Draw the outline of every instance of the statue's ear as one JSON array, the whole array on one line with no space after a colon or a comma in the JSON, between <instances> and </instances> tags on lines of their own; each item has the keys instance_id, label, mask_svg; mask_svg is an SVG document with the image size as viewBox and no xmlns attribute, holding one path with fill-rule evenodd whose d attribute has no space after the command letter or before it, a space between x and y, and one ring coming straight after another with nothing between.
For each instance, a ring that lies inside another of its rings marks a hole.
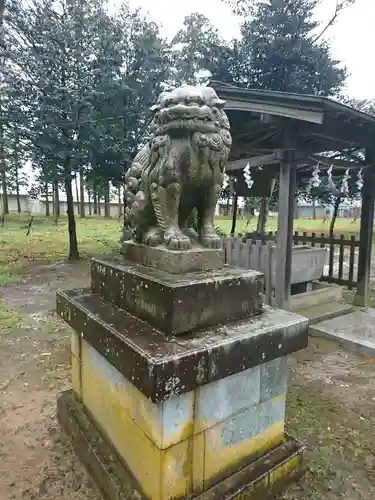
<instances>
[{"instance_id":1,"label":"statue's ear","mask_svg":"<svg viewBox=\"0 0 375 500\"><path fill-rule=\"evenodd\" d=\"M212 105L220 109L223 109L225 107L226 101L222 100L218 98L216 98L212 101Z\"/></svg>"}]
</instances>

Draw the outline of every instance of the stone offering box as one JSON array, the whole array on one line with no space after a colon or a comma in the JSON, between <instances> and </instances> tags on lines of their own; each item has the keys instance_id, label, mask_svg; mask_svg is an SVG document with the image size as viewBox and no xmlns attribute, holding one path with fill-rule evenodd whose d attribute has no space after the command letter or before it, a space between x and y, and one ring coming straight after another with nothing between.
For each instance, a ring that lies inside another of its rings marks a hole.
<instances>
[{"instance_id":1,"label":"stone offering box","mask_svg":"<svg viewBox=\"0 0 375 500\"><path fill-rule=\"evenodd\" d=\"M327 257L327 249L325 248L306 246L293 246L292 253L291 284L309 283L320 280L322 276ZM276 281L276 261L275 252L273 252L272 262L271 281L273 287L275 287ZM261 261L262 269L267 269L268 255L269 247L265 246L264 250L261 254Z\"/></svg>"},{"instance_id":2,"label":"stone offering box","mask_svg":"<svg viewBox=\"0 0 375 500\"><path fill-rule=\"evenodd\" d=\"M224 266L224 256L220 250L196 250L170 253L162 248L153 249L128 243L122 252L129 260L119 257L93 259L91 266L91 289L57 292L57 311L72 327L72 389L58 397L58 416L73 442L77 453L107 499L145 499L160 500L190 498L207 499L241 498L262 499L300 477L303 470L303 448L285 434L284 425L287 384L287 355L307 346L308 320L291 312L262 307L263 275L259 272Z\"/></svg>"}]
</instances>

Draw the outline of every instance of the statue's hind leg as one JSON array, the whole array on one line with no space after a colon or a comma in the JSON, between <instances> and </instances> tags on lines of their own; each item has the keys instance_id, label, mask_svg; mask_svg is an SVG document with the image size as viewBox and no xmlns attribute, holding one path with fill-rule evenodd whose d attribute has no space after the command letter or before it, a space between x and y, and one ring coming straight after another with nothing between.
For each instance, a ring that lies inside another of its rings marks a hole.
<instances>
[{"instance_id":1,"label":"statue's hind leg","mask_svg":"<svg viewBox=\"0 0 375 500\"><path fill-rule=\"evenodd\" d=\"M201 207L198 213L199 221L199 238L202 245L209 248L221 248L221 238L217 233L214 225L215 207L220 196L221 188L221 184L216 184L210 188L204 203Z\"/></svg>"}]
</instances>

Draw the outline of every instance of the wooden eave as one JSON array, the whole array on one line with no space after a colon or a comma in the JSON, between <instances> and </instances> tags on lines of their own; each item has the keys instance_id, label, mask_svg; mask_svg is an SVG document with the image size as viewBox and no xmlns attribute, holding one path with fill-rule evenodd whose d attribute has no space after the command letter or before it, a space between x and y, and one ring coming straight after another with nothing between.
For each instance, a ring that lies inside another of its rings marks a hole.
<instances>
[{"instance_id":1,"label":"wooden eave","mask_svg":"<svg viewBox=\"0 0 375 500\"><path fill-rule=\"evenodd\" d=\"M215 89L221 99L226 101L226 111L231 124L233 143L228 166L228 170L242 169L249 161L255 165L269 165L280 162L280 155L286 149L283 140L285 127L291 126L294 128L296 160L305 170L314 167L321 156L329 152L342 152L342 158L333 161L334 169L353 168L362 168L367 166L362 162L358 162L345 155L347 151L367 149L375 144L375 117L324 97L259 90L243 89L218 82L211 82L211 86Z\"/></svg>"}]
</instances>

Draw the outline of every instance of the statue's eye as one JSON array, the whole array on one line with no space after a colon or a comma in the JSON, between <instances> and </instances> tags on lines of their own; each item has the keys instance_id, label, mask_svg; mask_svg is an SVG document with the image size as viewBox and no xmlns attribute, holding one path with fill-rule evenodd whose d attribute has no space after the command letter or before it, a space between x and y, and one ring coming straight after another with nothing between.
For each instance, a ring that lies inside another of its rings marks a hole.
<instances>
[{"instance_id":1,"label":"statue's eye","mask_svg":"<svg viewBox=\"0 0 375 500\"><path fill-rule=\"evenodd\" d=\"M162 102L162 106L165 108L169 107L173 104L173 100L171 99L166 99Z\"/></svg>"},{"instance_id":2,"label":"statue's eye","mask_svg":"<svg viewBox=\"0 0 375 500\"><path fill-rule=\"evenodd\" d=\"M186 105L191 106L195 105L196 106L202 106L204 103L202 99L198 96L189 96L184 99Z\"/></svg>"}]
</instances>

